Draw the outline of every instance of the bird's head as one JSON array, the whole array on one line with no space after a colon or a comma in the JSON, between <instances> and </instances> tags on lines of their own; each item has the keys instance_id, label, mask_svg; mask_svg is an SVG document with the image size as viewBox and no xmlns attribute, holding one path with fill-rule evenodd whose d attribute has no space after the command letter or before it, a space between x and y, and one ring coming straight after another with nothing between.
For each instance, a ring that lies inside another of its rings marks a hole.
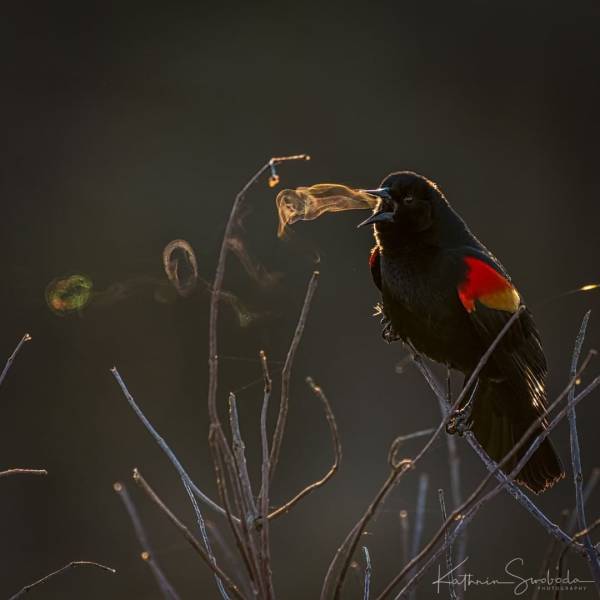
<instances>
[{"instance_id":1,"label":"bird's head","mask_svg":"<svg viewBox=\"0 0 600 600\"><path fill-rule=\"evenodd\" d=\"M390 174L382 182L379 188L363 191L380 199L376 208L371 216L358 225L358 227L374 224L379 232L417 233L425 232L431 228L441 207L447 207L447 203L435 183L422 176L410 171L403 171Z\"/></svg>"}]
</instances>

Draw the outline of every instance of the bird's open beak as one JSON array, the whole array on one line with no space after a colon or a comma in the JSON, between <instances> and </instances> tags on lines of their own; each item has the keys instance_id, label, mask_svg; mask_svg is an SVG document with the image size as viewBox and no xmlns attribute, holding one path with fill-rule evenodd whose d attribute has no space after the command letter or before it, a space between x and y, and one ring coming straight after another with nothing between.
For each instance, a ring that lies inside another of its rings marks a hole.
<instances>
[{"instance_id":1,"label":"bird's open beak","mask_svg":"<svg viewBox=\"0 0 600 600\"><path fill-rule=\"evenodd\" d=\"M390 222L394 220L394 215L392 211L387 211L380 209L358 225L357 228L376 223L386 222ZM384 187L380 188L367 190L360 190L361 192L378 197L384 200L391 200L391 196L388 189Z\"/></svg>"}]
</instances>

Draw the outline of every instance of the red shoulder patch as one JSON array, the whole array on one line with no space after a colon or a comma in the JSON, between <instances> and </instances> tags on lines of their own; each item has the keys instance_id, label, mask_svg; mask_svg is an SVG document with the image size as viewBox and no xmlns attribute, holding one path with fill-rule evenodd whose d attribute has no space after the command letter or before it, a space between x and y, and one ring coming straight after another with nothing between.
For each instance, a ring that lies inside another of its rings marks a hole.
<instances>
[{"instance_id":1,"label":"red shoulder patch","mask_svg":"<svg viewBox=\"0 0 600 600\"><path fill-rule=\"evenodd\" d=\"M377 245L372 248L369 257L369 265L372 277L375 284L381 291L382 288L381 274L380 267L380 251Z\"/></svg>"},{"instance_id":2,"label":"red shoulder patch","mask_svg":"<svg viewBox=\"0 0 600 600\"><path fill-rule=\"evenodd\" d=\"M520 297L513 285L499 272L483 260L468 255L464 260L467 266L467 274L465 280L458 286L458 293L460 300L464 307L469 313L475 310L475 300L490 308L511 312L515 312L520 304Z\"/></svg>"},{"instance_id":3,"label":"red shoulder patch","mask_svg":"<svg viewBox=\"0 0 600 600\"><path fill-rule=\"evenodd\" d=\"M369 257L369 266L372 270L375 267L376 263L379 259L379 246L375 246L371 249Z\"/></svg>"}]
</instances>

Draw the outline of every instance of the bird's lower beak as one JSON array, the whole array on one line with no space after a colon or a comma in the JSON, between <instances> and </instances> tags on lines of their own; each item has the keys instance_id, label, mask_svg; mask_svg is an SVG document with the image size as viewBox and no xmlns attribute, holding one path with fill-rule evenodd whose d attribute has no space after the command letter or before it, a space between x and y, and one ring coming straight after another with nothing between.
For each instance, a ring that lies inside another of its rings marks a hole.
<instances>
[{"instance_id":1,"label":"bird's lower beak","mask_svg":"<svg viewBox=\"0 0 600 600\"><path fill-rule=\"evenodd\" d=\"M394 216L393 212L389 211L384 211L380 210L372 215L357 226L359 228L368 225L385 222L391 222L394 220Z\"/></svg>"}]
</instances>

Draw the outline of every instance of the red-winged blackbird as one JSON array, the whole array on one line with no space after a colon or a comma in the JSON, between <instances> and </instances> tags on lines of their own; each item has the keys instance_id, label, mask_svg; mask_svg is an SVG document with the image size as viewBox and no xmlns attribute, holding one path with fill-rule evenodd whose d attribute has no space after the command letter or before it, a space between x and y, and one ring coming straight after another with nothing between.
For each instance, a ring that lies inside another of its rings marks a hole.
<instances>
[{"instance_id":1,"label":"red-winged blackbird","mask_svg":"<svg viewBox=\"0 0 600 600\"><path fill-rule=\"evenodd\" d=\"M401 339L429 358L461 372L468 378L503 326L522 304L521 298L501 264L473 234L462 219L451 207L435 183L412 172L397 172L386 177L378 189L365 191L380 198L376 210L362 225L374 224L376 246L372 249L369 262L374 282L381 291L385 326L384 337L388 340ZM546 406L545 379L547 368L539 334L530 312L526 308L504 337L481 372L472 399L468 425L491 458L498 461L506 455ZM547 437L515 479L535 493L542 492L564 476L564 469L550 441ZM504 470L510 472L528 447L526 443Z\"/></svg>"}]
</instances>

